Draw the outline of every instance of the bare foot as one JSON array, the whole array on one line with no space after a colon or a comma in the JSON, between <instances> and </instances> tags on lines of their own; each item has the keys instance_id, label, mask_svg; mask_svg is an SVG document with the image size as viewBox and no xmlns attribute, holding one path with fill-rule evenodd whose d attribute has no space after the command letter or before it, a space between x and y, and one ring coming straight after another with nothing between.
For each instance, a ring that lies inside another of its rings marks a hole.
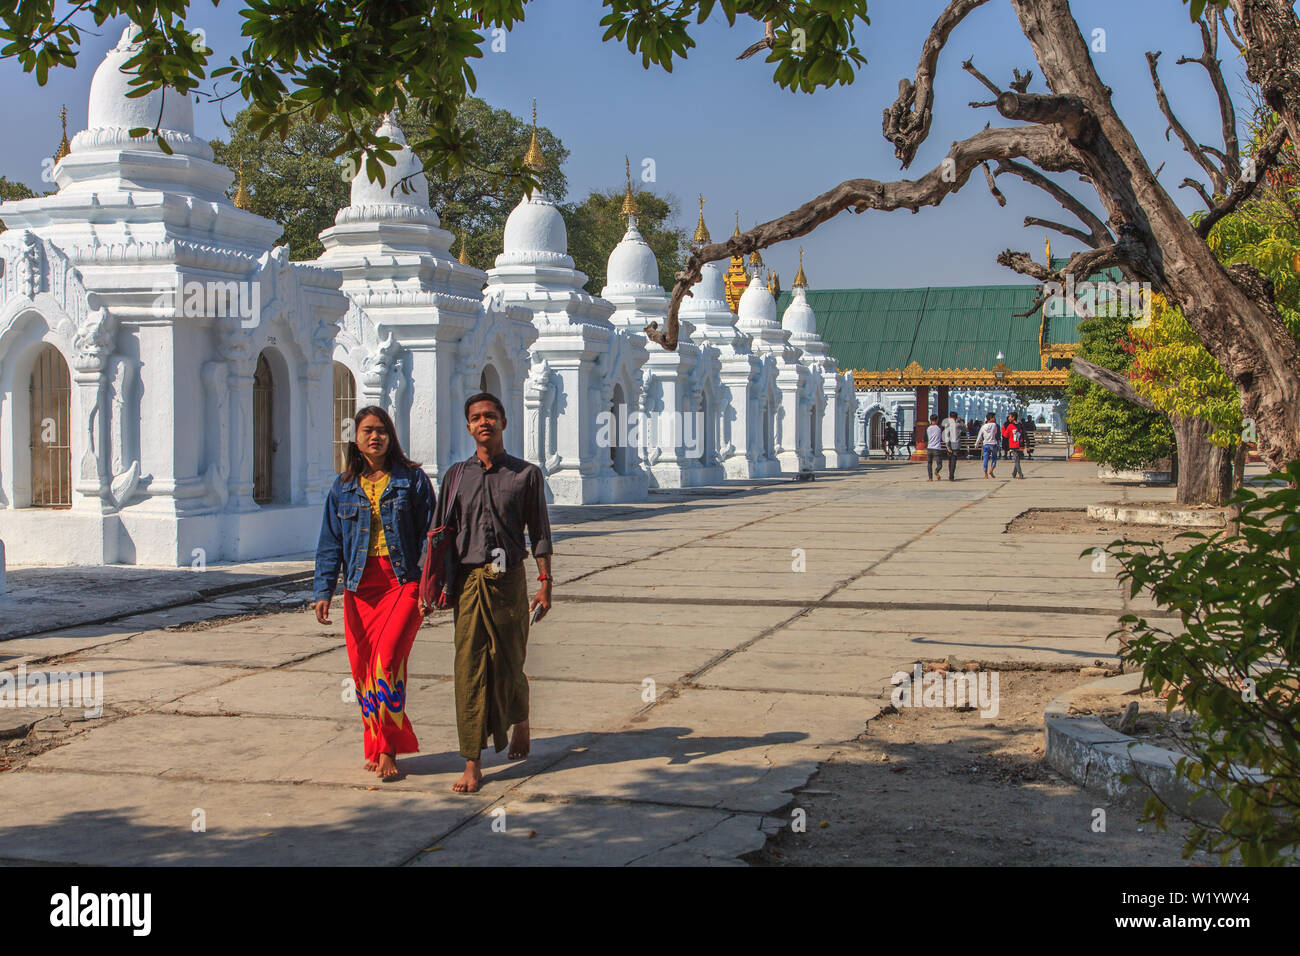
<instances>
[{"instance_id":1,"label":"bare foot","mask_svg":"<svg viewBox=\"0 0 1300 956\"><path fill-rule=\"evenodd\" d=\"M394 754L383 753L379 755L376 765L376 771L380 779L387 780L396 778L399 774L394 758Z\"/></svg>"},{"instance_id":2,"label":"bare foot","mask_svg":"<svg viewBox=\"0 0 1300 956\"><path fill-rule=\"evenodd\" d=\"M467 760L464 774L452 787L453 792L466 793L474 793L480 789L482 779L481 760Z\"/></svg>"},{"instance_id":3,"label":"bare foot","mask_svg":"<svg viewBox=\"0 0 1300 956\"><path fill-rule=\"evenodd\" d=\"M367 759L363 766L365 770L370 771L375 771L377 768L377 763L373 760Z\"/></svg>"},{"instance_id":4,"label":"bare foot","mask_svg":"<svg viewBox=\"0 0 1300 956\"><path fill-rule=\"evenodd\" d=\"M508 758L513 760L524 759L528 757L530 752L530 733L529 722L526 720L514 725L508 751Z\"/></svg>"}]
</instances>

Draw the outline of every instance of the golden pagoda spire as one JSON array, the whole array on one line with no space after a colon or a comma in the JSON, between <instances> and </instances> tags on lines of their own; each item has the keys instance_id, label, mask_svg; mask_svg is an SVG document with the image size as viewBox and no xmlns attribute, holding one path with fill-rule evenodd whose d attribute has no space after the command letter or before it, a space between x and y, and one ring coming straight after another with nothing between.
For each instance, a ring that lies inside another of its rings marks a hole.
<instances>
[{"instance_id":1,"label":"golden pagoda spire","mask_svg":"<svg viewBox=\"0 0 1300 956\"><path fill-rule=\"evenodd\" d=\"M706 201L700 193L699 200L699 217L693 240L694 244L701 245L711 243L711 238L704 220L703 213L703 208Z\"/></svg>"},{"instance_id":2,"label":"golden pagoda spire","mask_svg":"<svg viewBox=\"0 0 1300 956\"><path fill-rule=\"evenodd\" d=\"M62 125L62 137L56 153L54 159L56 163L60 161L70 153L70 145L67 136L67 112L66 105L63 105L60 111L60 117Z\"/></svg>"},{"instance_id":3,"label":"golden pagoda spire","mask_svg":"<svg viewBox=\"0 0 1300 956\"><path fill-rule=\"evenodd\" d=\"M241 159L239 167L238 180L238 187L233 202L236 207L245 210L251 210L251 202L249 194L246 188L244 179L243 160Z\"/></svg>"},{"instance_id":4,"label":"golden pagoda spire","mask_svg":"<svg viewBox=\"0 0 1300 956\"><path fill-rule=\"evenodd\" d=\"M734 253L731 258L729 267L724 276L724 283L725 297L729 307L734 314L738 313L739 300L749 282L749 276L744 265L744 257L739 253ZM735 230L732 238L740 236L739 221L739 213L737 209Z\"/></svg>"},{"instance_id":5,"label":"golden pagoda spire","mask_svg":"<svg viewBox=\"0 0 1300 956\"><path fill-rule=\"evenodd\" d=\"M525 166L534 171L540 173L545 167L545 161L537 140L537 124L536 120L537 114L536 101L534 98L532 109L532 129L531 140L523 161Z\"/></svg>"},{"instance_id":6,"label":"golden pagoda spire","mask_svg":"<svg viewBox=\"0 0 1300 956\"><path fill-rule=\"evenodd\" d=\"M625 158L626 190L621 210L622 216L636 216L639 212L632 190L630 174L630 161L626 155Z\"/></svg>"},{"instance_id":7,"label":"golden pagoda spire","mask_svg":"<svg viewBox=\"0 0 1300 956\"><path fill-rule=\"evenodd\" d=\"M770 271L768 277L768 287L769 293L776 297L780 291L779 279L775 271Z\"/></svg>"},{"instance_id":8,"label":"golden pagoda spire","mask_svg":"<svg viewBox=\"0 0 1300 956\"><path fill-rule=\"evenodd\" d=\"M465 265L469 265L470 261L467 252L467 241L465 232L462 228L461 233L461 248L458 258L458 262Z\"/></svg>"},{"instance_id":9,"label":"golden pagoda spire","mask_svg":"<svg viewBox=\"0 0 1300 956\"><path fill-rule=\"evenodd\" d=\"M1045 238L1045 251L1046 263L1050 269L1052 262L1052 258L1050 238Z\"/></svg>"},{"instance_id":10,"label":"golden pagoda spire","mask_svg":"<svg viewBox=\"0 0 1300 956\"><path fill-rule=\"evenodd\" d=\"M764 262L758 249L756 249L751 252L749 259L749 265L756 270L764 268Z\"/></svg>"},{"instance_id":11,"label":"golden pagoda spire","mask_svg":"<svg viewBox=\"0 0 1300 956\"><path fill-rule=\"evenodd\" d=\"M803 259L804 251L801 246L799 250L800 260L799 266L793 284L794 289L801 287L806 288L808 284L803 265Z\"/></svg>"}]
</instances>

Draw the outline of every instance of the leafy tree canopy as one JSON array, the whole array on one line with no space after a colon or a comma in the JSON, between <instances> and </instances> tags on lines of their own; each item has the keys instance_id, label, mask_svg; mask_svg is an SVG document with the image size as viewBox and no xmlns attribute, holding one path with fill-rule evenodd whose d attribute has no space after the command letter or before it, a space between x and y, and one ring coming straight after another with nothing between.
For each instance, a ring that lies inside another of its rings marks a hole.
<instances>
[{"instance_id":1,"label":"leafy tree canopy","mask_svg":"<svg viewBox=\"0 0 1300 956\"><path fill-rule=\"evenodd\" d=\"M1165 417L1159 413L1144 409L1071 371L1068 379L1069 399L1066 418L1071 437L1092 459L1119 469L1137 468L1170 455L1175 446L1173 431ZM1126 373L1132 361L1127 335L1131 321L1129 316L1097 316L1080 322L1080 357L1112 371Z\"/></svg>"},{"instance_id":2,"label":"leafy tree canopy","mask_svg":"<svg viewBox=\"0 0 1300 956\"><path fill-rule=\"evenodd\" d=\"M569 252L575 261L575 266L590 277L585 290L598 295L607 282L606 273L609 255L626 233L627 219L621 213L625 190L592 191L582 203L564 208L569 237ZM638 209L637 222L639 231L655 254L658 264L660 285L666 289L671 288L680 269L687 240L685 233L672 227L680 208L674 197L663 198L648 192L634 193Z\"/></svg>"},{"instance_id":3,"label":"leafy tree canopy","mask_svg":"<svg viewBox=\"0 0 1300 956\"><path fill-rule=\"evenodd\" d=\"M352 169L337 157L336 147L345 133L332 119L319 124L302 115L291 121L285 140L260 138L250 129L251 109L240 112L232 125L230 142L213 141L216 160L243 174L252 210L285 225L281 242L288 242L293 259L315 259L322 251L318 233L333 224L336 212L348 204ZM489 267L501 248L505 220L522 195L523 186L511 177L513 164L526 151L532 127L506 110L493 108L481 99L469 96L460 111L461 121L487 145L480 159L445 181L429 176L429 201L447 229L467 236L469 261L482 268ZM536 135L547 165L539 177L548 195L561 200L567 191L567 180L561 168L569 153L557 136L539 125ZM429 117L415 107L398 117L410 143L424 136L429 127Z\"/></svg>"},{"instance_id":4,"label":"leafy tree canopy","mask_svg":"<svg viewBox=\"0 0 1300 956\"><path fill-rule=\"evenodd\" d=\"M483 56L482 45L525 19L525 0L314 0L244 0L242 32L249 46L216 69L203 35L186 29L190 0L81 0L68 12L54 0L24 0L0 10L0 56L14 58L43 85L51 68L75 65L87 19L99 27L115 16L127 16L138 26L143 48L126 64L141 94L167 85L188 96L210 79L234 91L206 91L211 100L239 94L251 105L246 127L253 133L287 139L296 117L321 125L331 119L340 132L334 155L364 155L371 179L383 179L381 160L391 163L391 145L375 136L373 118L394 109L422 111L429 121L417 149L429 157L429 172L446 181L481 158L488 145L461 115L461 102L477 88L470 62ZM733 24L738 16L772 23L774 38L767 58L778 86L806 91L851 82L864 59L854 42L855 26L868 23L865 0L677 0L671 3L648 3L643 0L605 0L604 40L619 40L643 60L668 70L695 45L690 30L718 10ZM515 156L511 173L531 189L540 184Z\"/></svg>"},{"instance_id":5,"label":"leafy tree canopy","mask_svg":"<svg viewBox=\"0 0 1300 956\"><path fill-rule=\"evenodd\" d=\"M36 194L22 182L10 181L5 176L0 176L0 202L4 202L31 198L35 198ZM5 231L6 227L0 220L0 232Z\"/></svg>"}]
</instances>

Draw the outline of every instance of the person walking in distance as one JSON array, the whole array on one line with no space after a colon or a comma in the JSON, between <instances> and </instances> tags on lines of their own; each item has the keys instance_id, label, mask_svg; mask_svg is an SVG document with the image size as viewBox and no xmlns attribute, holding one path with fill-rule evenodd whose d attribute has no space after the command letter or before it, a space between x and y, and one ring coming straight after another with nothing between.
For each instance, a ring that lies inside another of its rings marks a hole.
<instances>
[{"instance_id":1,"label":"person walking in distance","mask_svg":"<svg viewBox=\"0 0 1300 956\"><path fill-rule=\"evenodd\" d=\"M422 619L418 595L421 549L437 504L432 484L419 465L405 457L388 413L376 405L357 410L345 470L336 477L327 497L315 561L314 612L319 623L330 624L329 608L341 569L344 580L343 614L345 638L356 697L363 721L364 766L386 781L397 777L396 754L418 752L418 742L407 712L407 660Z\"/></svg>"},{"instance_id":2,"label":"person walking in distance","mask_svg":"<svg viewBox=\"0 0 1300 956\"><path fill-rule=\"evenodd\" d=\"M962 427L957 412L953 411L943 422L941 427L943 444L948 461L948 479L954 482L957 456L961 446L961 431Z\"/></svg>"},{"instance_id":3,"label":"person walking in distance","mask_svg":"<svg viewBox=\"0 0 1300 956\"><path fill-rule=\"evenodd\" d=\"M927 481L933 481L937 477L942 481L942 462L945 452L943 445L942 432L937 414L931 414L929 418L929 424L926 429L927 471Z\"/></svg>"},{"instance_id":4,"label":"person walking in distance","mask_svg":"<svg viewBox=\"0 0 1300 956\"><path fill-rule=\"evenodd\" d=\"M1001 439L1000 431L993 411L986 414L986 422L980 427L977 437L977 445L982 448L984 474L986 478L993 478L997 462Z\"/></svg>"},{"instance_id":5,"label":"person walking in distance","mask_svg":"<svg viewBox=\"0 0 1300 956\"><path fill-rule=\"evenodd\" d=\"M1007 423L1003 430L1003 434L1006 439L1008 448L1013 462L1012 478L1022 479L1025 477L1021 469L1021 461L1023 437L1023 432L1019 424L1017 414L1013 412L1008 415Z\"/></svg>"},{"instance_id":6,"label":"person walking in distance","mask_svg":"<svg viewBox=\"0 0 1300 956\"><path fill-rule=\"evenodd\" d=\"M896 449L898 442L898 434L892 423L886 423L884 427L883 443L887 459L891 460L894 458Z\"/></svg>"},{"instance_id":7,"label":"person walking in distance","mask_svg":"<svg viewBox=\"0 0 1300 956\"><path fill-rule=\"evenodd\" d=\"M552 605L551 555L552 546L543 475L537 466L505 452L503 434L507 422L504 408L497 396L484 392L469 397L464 408L468 431L477 445L473 456L449 469L436 522L455 525L455 552L460 563L454 590L454 688L460 754L467 760L464 773L451 789L468 794L481 789L481 752L491 739L496 753L505 748L509 729L509 759L523 759L530 753L529 688L524 669L530 612L540 621ZM525 572L526 533L538 566L540 587L530 604Z\"/></svg>"}]
</instances>

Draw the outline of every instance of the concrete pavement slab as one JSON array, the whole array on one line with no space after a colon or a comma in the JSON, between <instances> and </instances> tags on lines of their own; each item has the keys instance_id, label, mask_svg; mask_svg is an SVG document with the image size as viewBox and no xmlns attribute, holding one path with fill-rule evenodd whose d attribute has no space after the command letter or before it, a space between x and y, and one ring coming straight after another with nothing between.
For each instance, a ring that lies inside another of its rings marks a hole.
<instances>
[{"instance_id":1,"label":"concrete pavement slab","mask_svg":"<svg viewBox=\"0 0 1300 956\"><path fill-rule=\"evenodd\" d=\"M311 788L280 784L233 784L109 774L30 772L7 777L0 813L0 861L110 866L203 865L244 866L393 866L407 860L439 833L447 831L492 798L388 789L382 786Z\"/></svg>"},{"instance_id":2,"label":"concrete pavement slab","mask_svg":"<svg viewBox=\"0 0 1300 956\"><path fill-rule=\"evenodd\" d=\"M493 806L493 813L477 818L432 849L420 853L413 866L639 866L744 865L735 857L751 849L761 848L766 839L757 816L715 810L618 802L527 799L517 796Z\"/></svg>"}]
</instances>

